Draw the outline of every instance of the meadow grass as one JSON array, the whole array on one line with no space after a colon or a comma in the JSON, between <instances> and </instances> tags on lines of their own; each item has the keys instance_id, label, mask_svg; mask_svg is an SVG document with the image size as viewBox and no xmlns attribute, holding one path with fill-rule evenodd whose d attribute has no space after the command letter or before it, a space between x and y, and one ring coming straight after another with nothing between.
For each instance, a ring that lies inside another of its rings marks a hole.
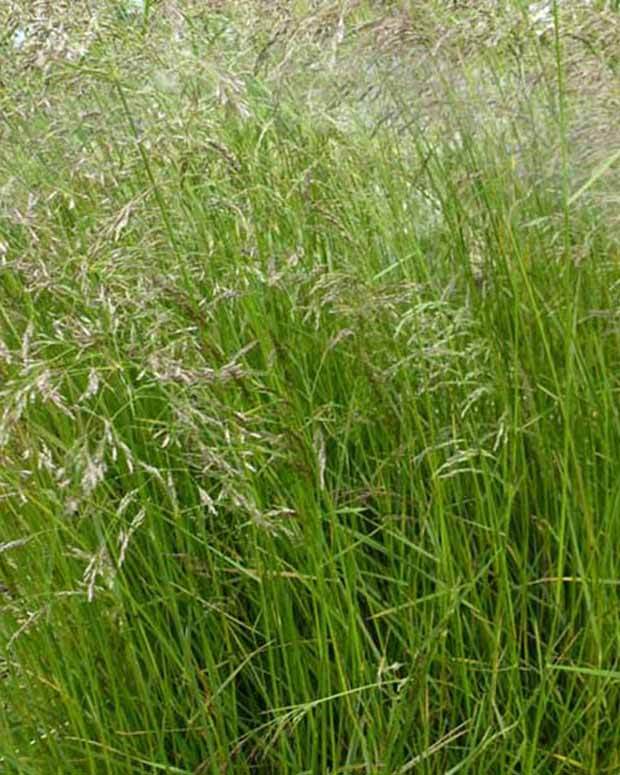
<instances>
[{"instance_id":1,"label":"meadow grass","mask_svg":"<svg viewBox=\"0 0 620 775\"><path fill-rule=\"evenodd\" d=\"M16 4L3 18L0 157L0 763L3 772L22 775L151 773L206 774L613 773L620 771L620 644L618 547L620 543L620 252L614 196L616 137L605 121L606 94L612 114L617 52L608 39L618 17L602 8L556 7L550 29L536 30L522 6L472 8L431 3L194 3L187 1L119 11L119 4L77 3L33 16L45 3ZM12 50L13 33L31 13L25 46ZM577 64L602 77L583 84Z\"/></svg>"}]
</instances>

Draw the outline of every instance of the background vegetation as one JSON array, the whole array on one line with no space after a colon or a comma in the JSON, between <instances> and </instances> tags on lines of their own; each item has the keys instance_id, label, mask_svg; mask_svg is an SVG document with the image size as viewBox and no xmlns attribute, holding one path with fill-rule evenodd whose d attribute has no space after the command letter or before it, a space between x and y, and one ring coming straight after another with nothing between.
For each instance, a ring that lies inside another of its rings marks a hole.
<instances>
[{"instance_id":1,"label":"background vegetation","mask_svg":"<svg viewBox=\"0 0 620 775\"><path fill-rule=\"evenodd\" d=\"M0 9L0 645L0 761L3 772L21 775L127 773L370 773L617 773L620 769L620 647L618 547L620 539L620 259L617 207L619 17L609 4L365 1L102 3L15 2Z\"/></svg>"}]
</instances>

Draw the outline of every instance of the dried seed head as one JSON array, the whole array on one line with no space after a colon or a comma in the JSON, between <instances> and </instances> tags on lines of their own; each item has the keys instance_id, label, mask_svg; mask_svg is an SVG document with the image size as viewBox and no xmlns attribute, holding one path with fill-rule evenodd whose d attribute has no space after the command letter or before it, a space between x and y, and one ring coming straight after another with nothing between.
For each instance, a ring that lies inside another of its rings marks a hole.
<instances>
[{"instance_id":1,"label":"dried seed head","mask_svg":"<svg viewBox=\"0 0 620 775\"><path fill-rule=\"evenodd\" d=\"M82 479L82 490L85 496L90 495L101 481L104 479L107 468L105 463L102 460L95 457L95 458L88 458Z\"/></svg>"},{"instance_id":2,"label":"dried seed head","mask_svg":"<svg viewBox=\"0 0 620 775\"><path fill-rule=\"evenodd\" d=\"M0 339L0 359L4 361L5 363L10 364L12 363L12 355L10 351L4 342Z\"/></svg>"},{"instance_id":3,"label":"dried seed head","mask_svg":"<svg viewBox=\"0 0 620 775\"><path fill-rule=\"evenodd\" d=\"M141 509L133 519L128 529L127 530L121 529L118 539L120 547L118 562L117 567L120 568L124 562L128 545L131 537L139 527L143 524L145 517L145 510Z\"/></svg>"},{"instance_id":4,"label":"dried seed head","mask_svg":"<svg viewBox=\"0 0 620 775\"><path fill-rule=\"evenodd\" d=\"M81 402L87 400L97 394L100 384L99 377L97 372L93 367L89 372L88 383L86 388L84 392L77 401Z\"/></svg>"},{"instance_id":5,"label":"dried seed head","mask_svg":"<svg viewBox=\"0 0 620 775\"><path fill-rule=\"evenodd\" d=\"M110 557L107 547L103 543L94 555L92 555L86 568L83 574L82 580L87 589L87 598L90 603L94 598L97 579L101 577L108 587L110 588L113 582L116 572Z\"/></svg>"}]
</instances>

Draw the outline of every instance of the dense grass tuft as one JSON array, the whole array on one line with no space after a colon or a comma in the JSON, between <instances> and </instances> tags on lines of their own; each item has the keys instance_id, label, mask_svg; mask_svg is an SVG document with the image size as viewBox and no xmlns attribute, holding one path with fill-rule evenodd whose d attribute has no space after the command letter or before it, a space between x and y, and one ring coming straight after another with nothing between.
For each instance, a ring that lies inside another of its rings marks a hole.
<instances>
[{"instance_id":1,"label":"dense grass tuft","mask_svg":"<svg viewBox=\"0 0 620 775\"><path fill-rule=\"evenodd\" d=\"M615 204L615 129L605 123L618 54L606 30L619 23L610 9L560 5L541 26L522 5L413 3L185 3L76 3L56 10L28 2L0 12L0 54L8 62L0 86L0 639L0 760L3 772L19 774L224 773L386 773L614 773L620 770L619 474L620 250ZM597 86L580 82L575 63L585 43Z\"/></svg>"}]
</instances>

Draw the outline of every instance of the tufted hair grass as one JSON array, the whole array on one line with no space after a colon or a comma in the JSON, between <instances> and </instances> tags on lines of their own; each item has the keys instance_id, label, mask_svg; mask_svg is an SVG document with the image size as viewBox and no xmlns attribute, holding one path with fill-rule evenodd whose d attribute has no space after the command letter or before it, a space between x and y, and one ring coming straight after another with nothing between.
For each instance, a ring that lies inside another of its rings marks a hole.
<instances>
[{"instance_id":1,"label":"tufted hair grass","mask_svg":"<svg viewBox=\"0 0 620 775\"><path fill-rule=\"evenodd\" d=\"M31 36L10 55L0 97L0 604L0 760L3 772L28 775L315 773L613 773L620 769L618 571L620 426L618 412L620 257L614 195L616 151L602 142L616 53L603 24L618 24L610 11L556 5L551 29L540 31L527 22L526 9L395 3L198 3L148 2L142 15L113 3L75 3L68 9L15 3L0 21ZM597 85L580 83L573 65L585 32Z\"/></svg>"}]
</instances>

